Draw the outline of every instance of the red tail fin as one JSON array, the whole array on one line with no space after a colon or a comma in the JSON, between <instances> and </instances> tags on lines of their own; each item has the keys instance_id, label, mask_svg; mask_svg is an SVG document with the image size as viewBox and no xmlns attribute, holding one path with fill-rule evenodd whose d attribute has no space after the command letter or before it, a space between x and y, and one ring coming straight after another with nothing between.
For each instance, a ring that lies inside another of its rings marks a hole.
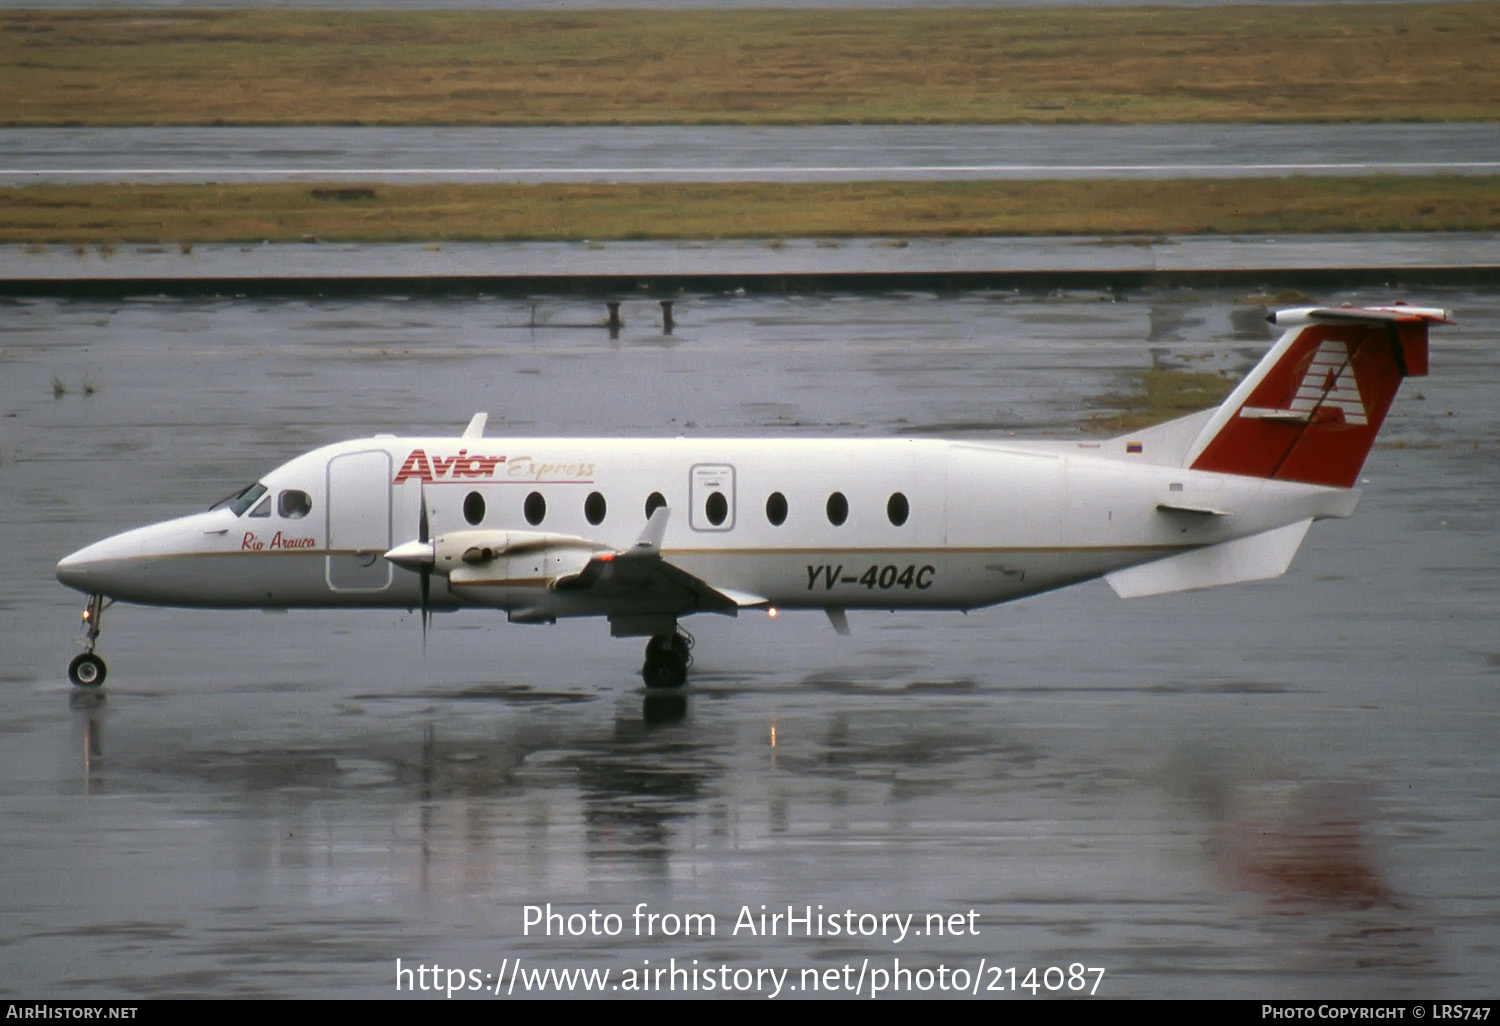
<instances>
[{"instance_id":1,"label":"red tail fin","mask_svg":"<svg viewBox=\"0 0 1500 1026\"><path fill-rule=\"evenodd\" d=\"M1427 374L1429 322L1450 323L1446 311L1397 305L1377 308L1314 308L1280 311L1270 321L1290 328L1218 410L1191 449L1186 461L1190 468L1348 488L1354 484L1403 377Z\"/></svg>"}]
</instances>

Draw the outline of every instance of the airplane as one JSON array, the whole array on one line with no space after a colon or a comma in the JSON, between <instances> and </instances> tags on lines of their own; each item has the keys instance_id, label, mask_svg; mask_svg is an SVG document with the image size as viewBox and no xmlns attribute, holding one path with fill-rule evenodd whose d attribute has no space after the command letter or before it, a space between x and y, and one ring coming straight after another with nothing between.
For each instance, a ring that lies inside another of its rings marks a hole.
<instances>
[{"instance_id":1,"label":"airplane","mask_svg":"<svg viewBox=\"0 0 1500 1026\"><path fill-rule=\"evenodd\" d=\"M1272 578L1284 574L1314 520L1351 515L1359 496L1355 483L1402 379L1428 373L1428 326L1453 323L1447 310L1400 304L1282 309L1266 318L1285 331L1220 406L1108 440L1013 440L486 437L483 412L457 438L380 435L328 445L296 457L205 511L115 535L66 556L56 567L58 581L89 596L83 614L84 650L68 667L76 687L102 686L107 667L95 650L104 609L115 601L164 606L222 608L393 608L420 610L424 640L433 614L476 606L502 610L513 623L545 624L567 617L603 617L616 637L648 638L641 675L649 688L678 688L687 681L692 641L679 622L691 614L820 609L842 635L851 609L970 611L1101 577L1123 598Z\"/></svg>"}]
</instances>

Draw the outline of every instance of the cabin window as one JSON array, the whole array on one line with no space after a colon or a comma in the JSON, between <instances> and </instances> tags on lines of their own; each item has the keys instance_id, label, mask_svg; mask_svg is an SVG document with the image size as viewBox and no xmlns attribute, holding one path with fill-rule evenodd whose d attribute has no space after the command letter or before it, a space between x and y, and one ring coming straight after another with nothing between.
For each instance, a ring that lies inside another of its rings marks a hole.
<instances>
[{"instance_id":1,"label":"cabin window","mask_svg":"<svg viewBox=\"0 0 1500 1026\"><path fill-rule=\"evenodd\" d=\"M849 507L847 499L841 492L834 492L829 497L826 507L827 516L830 523L835 526L841 526L846 522L849 512Z\"/></svg>"},{"instance_id":2,"label":"cabin window","mask_svg":"<svg viewBox=\"0 0 1500 1026\"><path fill-rule=\"evenodd\" d=\"M257 505L250 511L249 516L255 518L269 518L271 510L271 495L265 495Z\"/></svg>"},{"instance_id":3,"label":"cabin window","mask_svg":"<svg viewBox=\"0 0 1500 1026\"><path fill-rule=\"evenodd\" d=\"M523 512L527 522L533 526L540 525L545 517L546 513L546 503L544 497L538 492L532 492L526 497L523 508Z\"/></svg>"},{"instance_id":4,"label":"cabin window","mask_svg":"<svg viewBox=\"0 0 1500 1026\"><path fill-rule=\"evenodd\" d=\"M728 500L722 492L715 491L710 493L705 500L704 513L710 524L716 527L724 523L728 514Z\"/></svg>"},{"instance_id":5,"label":"cabin window","mask_svg":"<svg viewBox=\"0 0 1500 1026\"><path fill-rule=\"evenodd\" d=\"M892 525L900 527L907 521L910 511L909 502L903 493L897 492L891 495L887 504L887 515Z\"/></svg>"},{"instance_id":6,"label":"cabin window","mask_svg":"<svg viewBox=\"0 0 1500 1026\"><path fill-rule=\"evenodd\" d=\"M482 494L476 491L467 494L463 503L463 514L466 521L471 525L478 525L483 521L486 511L486 503Z\"/></svg>"},{"instance_id":7,"label":"cabin window","mask_svg":"<svg viewBox=\"0 0 1500 1026\"><path fill-rule=\"evenodd\" d=\"M598 492L592 492L587 497L584 504L585 517L591 525L599 525L605 518L607 507L605 498Z\"/></svg>"},{"instance_id":8,"label":"cabin window","mask_svg":"<svg viewBox=\"0 0 1500 1026\"><path fill-rule=\"evenodd\" d=\"M645 501L645 513L648 520L655 511L660 508L666 506L666 501L663 495L659 492L652 492Z\"/></svg>"},{"instance_id":9,"label":"cabin window","mask_svg":"<svg viewBox=\"0 0 1500 1026\"><path fill-rule=\"evenodd\" d=\"M766 518L774 526L781 526L786 520L788 513L788 505L785 496L779 492L773 492L766 501Z\"/></svg>"},{"instance_id":10,"label":"cabin window","mask_svg":"<svg viewBox=\"0 0 1500 1026\"><path fill-rule=\"evenodd\" d=\"M280 517L287 519L299 519L305 517L312 509L311 497L304 490L288 489L280 492L278 497L277 510Z\"/></svg>"}]
</instances>

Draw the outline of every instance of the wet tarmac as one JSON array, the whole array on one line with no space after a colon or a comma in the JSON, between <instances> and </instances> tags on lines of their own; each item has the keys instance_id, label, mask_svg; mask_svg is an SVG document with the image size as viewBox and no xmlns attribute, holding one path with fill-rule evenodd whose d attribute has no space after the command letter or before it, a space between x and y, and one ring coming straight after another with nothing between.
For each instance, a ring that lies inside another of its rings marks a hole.
<instances>
[{"instance_id":1,"label":"wet tarmac","mask_svg":"<svg viewBox=\"0 0 1500 1026\"><path fill-rule=\"evenodd\" d=\"M1476 283L1500 280L1500 232L1208 236L750 239L666 241L382 244L319 243L96 246L0 245L0 294L99 296L213 294L294 295L528 294L535 289L583 292L614 298L649 292L658 298L688 291L748 289L753 291L822 290L935 289L958 278L977 288L1149 285L1204 286L1240 280L1257 286L1269 281Z\"/></svg>"},{"instance_id":2,"label":"wet tarmac","mask_svg":"<svg viewBox=\"0 0 1500 1026\"><path fill-rule=\"evenodd\" d=\"M611 341L596 302L575 299L6 301L0 304L0 623L0 811L8 827L0 867L0 993L7 997L395 996L398 983L476 982L522 993L533 969L608 969L612 986L758 995L806 995L812 986L962 988L986 997L1054 993L1130 997L1489 997L1500 940L1500 840L1496 807L1500 469L1500 293L1434 289L1410 297L1454 308L1461 325L1435 334L1431 378L1407 383L1365 472L1365 497L1353 520L1316 524L1287 577L1268 583L1124 602L1097 583L970 615L855 614L846 639L816 615L690 621L698 640L693 683L679 696L648 696L638 682L639 650L595 622L524 628L478 612L440 616L424 652L418 618L405 614L195 612L112 607L101 644L111 678L101 694L75 693L63 677L81 601L51 579L57 557L111 531L204 507L287 458L321 443L371 432L459 430L474 410L490 410L490 433L930 436L1069 435L1149 366L1246 369L1269 342L1262 309L1226 292L963 294L680 297L675 334L663 337L655 301L625 302L625 331ZM1327 302L1392 299L1388 291L1313 296ZM768 936L758 915L794 911Z\"/></svg>"}]
</instances>

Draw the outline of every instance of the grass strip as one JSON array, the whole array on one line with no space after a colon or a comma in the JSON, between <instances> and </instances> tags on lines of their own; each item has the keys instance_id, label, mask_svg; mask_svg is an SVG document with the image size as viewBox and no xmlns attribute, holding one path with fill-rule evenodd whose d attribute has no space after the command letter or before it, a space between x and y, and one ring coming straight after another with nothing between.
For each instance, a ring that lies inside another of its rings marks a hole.
<instances>
[{"instance_id":1,"label":"grass strip","mask_svg":"<svg viewBox=\"0 0 1500 1026\"><path fill-rule=\"evenodd\" d=\"M1494 120L1500 112L1500 0L1460 2L1249 6L874 10L382 11L129 9L0 11L0 125L402 124L525 125L551 124L1104 123L1285 121Z\"/></svg>"},{"instance_id":2,"label":"grass strip","mask_svg":"<svg viewBox=\"0 0 1500 1026\"><path fill-rule=\"evenodd\" d=\"M1500 230L1500 181L1492 177L1370 176L1224 180L1163 180L790 184L491 185L459 184L351 187L305 184L179 185L79 185L0 188L0 243L44 244L244 242L305 240L375 242L778 239L797 237L932 237L1060 235L1143 235Z\"/></svg>"},{"instance_id":3,"label":"grass strip","mask_svg":"<svg viewBox=\"0 0 1500 1026\"><path fill-rule=\"evenodd\" d=\"M1156 368L1132 376L1130 392L1122 394L1110 394L1098 397L1096 403L1115 412L1092 414L1084 429L1097 434L1118 434L1160 423L1220 404L1238 382L1238 378L1210 372Z\"/></svg>"}]
</instances>

